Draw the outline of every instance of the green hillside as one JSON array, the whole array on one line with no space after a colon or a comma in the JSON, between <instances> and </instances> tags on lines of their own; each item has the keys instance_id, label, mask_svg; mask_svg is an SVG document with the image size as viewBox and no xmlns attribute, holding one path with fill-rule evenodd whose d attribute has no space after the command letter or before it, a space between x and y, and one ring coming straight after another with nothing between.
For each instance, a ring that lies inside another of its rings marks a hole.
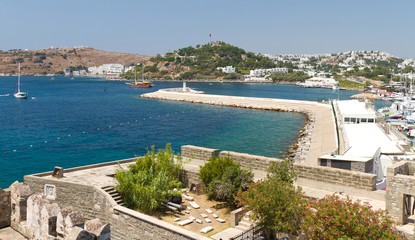
<instances>
[{"instance_id":1,"label":"green hillside","mask_svg":"<svg viewBox=\"0 0 415 240\"><path fill-rule=\"evenodd\" d=\"M250 69L263 68L272 68L276 66L270 59L259 54L248 52L242 49L223 42L214 42L202 46L198 45L195 47L190 46L176 51L167 53L163 56L159 55L150 59L146 64L144 70L146 78L157 79L175 79L179 80L184 79L238 79L244 74L248 74ZM235 73L226 74L216 68L217 67L231 66L235 67ZM134 77L133 71L125 74L122 77L129 79ZM137 66L137 73L141 75L141 66Z\"/></svg>"}]
</instances>

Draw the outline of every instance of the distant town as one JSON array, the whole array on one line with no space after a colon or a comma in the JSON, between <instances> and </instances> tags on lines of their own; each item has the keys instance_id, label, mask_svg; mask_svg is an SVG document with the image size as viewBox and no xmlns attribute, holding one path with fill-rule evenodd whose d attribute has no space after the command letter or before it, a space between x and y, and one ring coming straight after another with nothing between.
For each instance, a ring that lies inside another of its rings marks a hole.
<instances>
[{"instance_id":1,"label":"distant town","mask_svg":"<svg viewBox=\"0 0 415 240\"><path fill-rule=\"evenodd\" d=\"M373 51L350 51L342 53L322 54L256 54L222 42L213 42L202 46L188 47L154 57L143 56L134 54L126 54L106 52L83 46L79 47L62 49L56 48L36 50L18 50L0 51L0 76L10 76L16 74L16 62L22 62L22 75L98 76L110 79L133 79L135 65L137 73L141 73L143 66L145 78L156 80L169 80L210 79L223 80L285 82L301 82L307 86L316 86L323 85L331 87L337 84L341 87L363 89L369 86L391 86L394 82L411 81L414 77L415 59L402 59L385 52Z\"/></svg>"}]
</instances>

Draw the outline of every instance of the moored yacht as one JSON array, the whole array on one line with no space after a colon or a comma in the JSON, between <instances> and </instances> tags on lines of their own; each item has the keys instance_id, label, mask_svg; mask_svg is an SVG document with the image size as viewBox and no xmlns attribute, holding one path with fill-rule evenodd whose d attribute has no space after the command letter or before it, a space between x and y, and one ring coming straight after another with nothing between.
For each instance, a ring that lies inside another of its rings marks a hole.
<instances>
[{"instance_id":1,"label":"moored yacht","mask_svg":"<svg viewBox=\"0 0 415 240\"><path fill-rule=\"evenodd\" d=\"M28 96L27 92L21 92L20 89L20 63L19 61L18 73L18 77L17 88L18 90L15 94L14 92L14 97L20 99L26 99Z\"/></svg>"}]
</instances>

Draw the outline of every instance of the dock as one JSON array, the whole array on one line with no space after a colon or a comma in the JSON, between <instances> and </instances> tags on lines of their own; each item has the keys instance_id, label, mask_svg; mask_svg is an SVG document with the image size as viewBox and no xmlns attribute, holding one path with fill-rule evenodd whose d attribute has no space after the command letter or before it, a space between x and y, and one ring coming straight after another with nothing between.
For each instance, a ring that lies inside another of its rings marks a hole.
<instances>
[{"instance_id":1,"label":"dock","mask_svg":"<svg viewBox=\"0 0 415 240\"><path fill-rule=\"evenodd\" d=\"M296 156L294 160L317 166L317 161L320 156L331 153L336 151L338 147L337 142L337 136L334 117L331 105L326 103L317 103L319 102L267 98L245 97L218 95L189 93L169 91L160 90L155 92L143 94L141 97L145 98L162 100L175 101L223 106L264 110L288 112L295 112L307 115L307 120L306 125L299 133L300 137L296 145L295 151Z\"/></svg>"}]
</instances>

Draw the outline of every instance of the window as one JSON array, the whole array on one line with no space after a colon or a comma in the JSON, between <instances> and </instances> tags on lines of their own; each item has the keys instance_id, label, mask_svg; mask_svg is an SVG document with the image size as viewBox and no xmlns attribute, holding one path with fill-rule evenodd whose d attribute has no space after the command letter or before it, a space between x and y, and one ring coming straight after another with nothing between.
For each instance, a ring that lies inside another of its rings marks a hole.
<instances>
[{"instance_id":1,"label":"window","mask_svg":"<svg viewBox=\"0 0 415 240\"><path fill-rule=\"evenodd\" d=\"M351 122L356 122L356 118L351 118Z\"/></svg>"},{"instance_id":2,"label":"window","mask_svg":"<svg viewBox=\"0 0 415 240\"><path fill-rule=\"evenodd\" d=\"M344 119L345 122L350 122L350 118L349 117L345 117L345 121Z\"/></svg>"},{"instance_id":3,"label":"window","mask_svg":"<svg viewBox=\"0 0 415 240\"><path fill-rule=\"evenodd\" d=\"M320 166L327 166L327 159L320 159Z\"/></svg>"},{"instance_id":4,"label":"window","mask_svg":"<svg viewBox=\"0 0 415 240\"><path fill-rule=\"evenodd\" d=\"M368 119L364 118L361 119L362 124L363 122L367 122Z\"/></svg>"},{"instance_id":5,"label":"window","mask_svg":"<svg viewBox=\"0 0 415 240\"><path fill-rule=\"evenodd\" d=\"M374 119L368 119L369 124L370 123L373 123L374 121Z\"/></svg>"}]
</instances>

